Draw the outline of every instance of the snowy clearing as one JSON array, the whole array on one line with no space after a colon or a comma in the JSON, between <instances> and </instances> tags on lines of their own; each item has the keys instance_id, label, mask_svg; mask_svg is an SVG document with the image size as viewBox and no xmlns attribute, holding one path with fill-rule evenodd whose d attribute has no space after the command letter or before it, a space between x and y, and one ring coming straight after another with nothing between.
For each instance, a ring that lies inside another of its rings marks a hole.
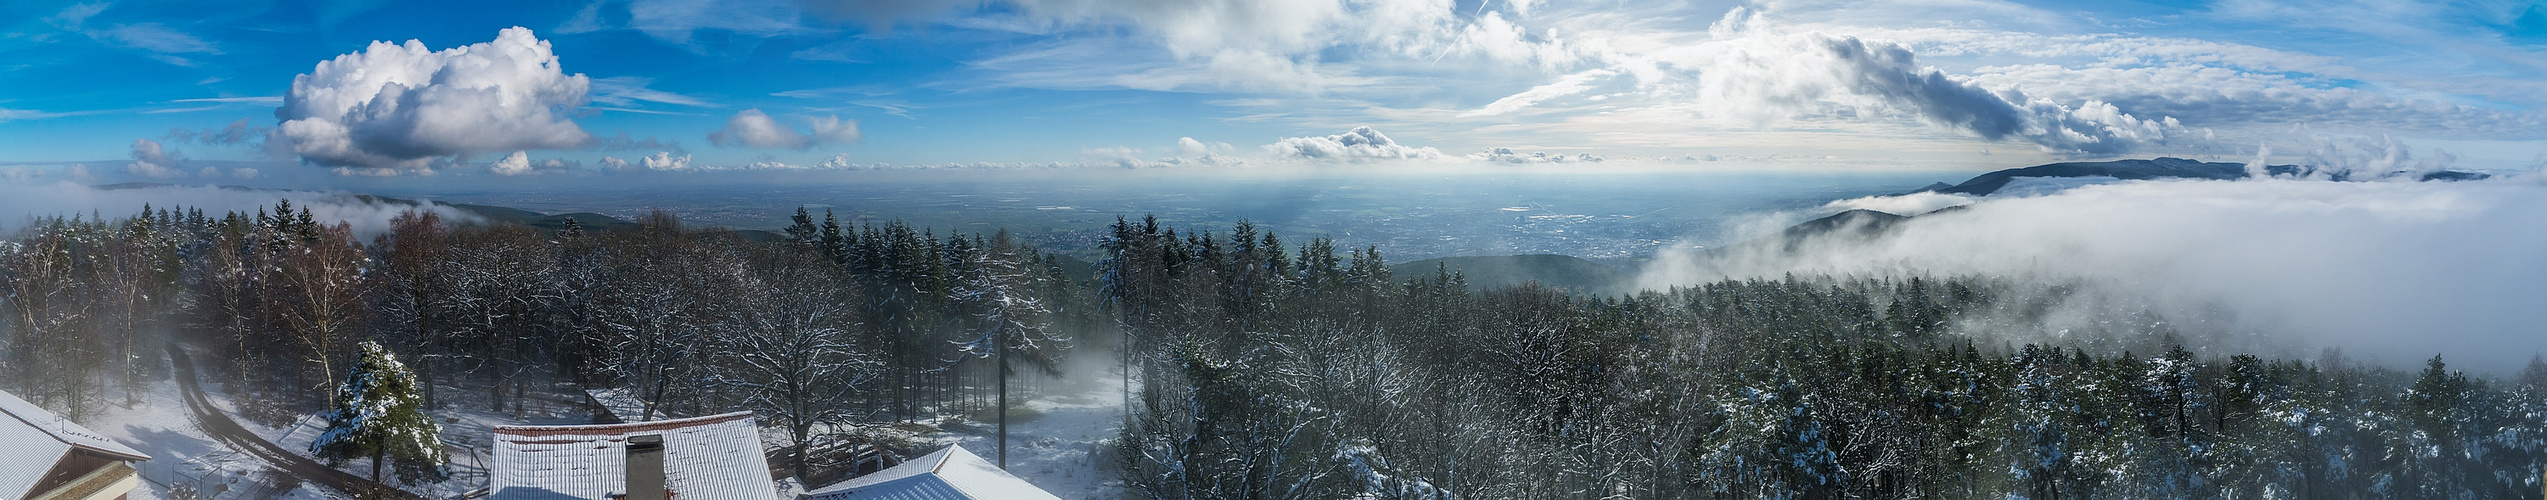
<instances>
[{"instance_id":1,"label":"snowy clearing","mask_svg":"<svg viewBox=\"0 0 2547 500\"><path fill-rule=\"evenodd\" d=\"M1081 390L1066 391L1030 401L1011 415L1007 471L1063 499L1108 499L1124 497L1123 483L1111 475L1112 464L1100 463L1101 447L1118 435L1123 411L1121 385L1114 382L1092 384ZM996 422L950 421L940 427L945 432L921 437L938 443L959 444L988 460L998 460Z\"/></svg>"}]
</instances>

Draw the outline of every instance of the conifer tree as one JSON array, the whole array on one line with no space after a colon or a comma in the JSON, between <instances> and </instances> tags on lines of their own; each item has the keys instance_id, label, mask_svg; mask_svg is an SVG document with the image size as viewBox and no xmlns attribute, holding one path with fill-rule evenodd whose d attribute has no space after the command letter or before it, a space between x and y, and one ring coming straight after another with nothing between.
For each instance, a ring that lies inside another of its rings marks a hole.
<instances>
[{"instance_id":1,"label":"conifer tree","mask_svg":"<svg viewBox=\"0 0 2547 500\"><path fill-rule=\"evenodd\" d=\"M792 224L784 229L790 241L802 245L809 245L814 243L819 231L811 219L809 212L801 204L791 219Z\"/></svg>"},{"instance_id":2,"label":"conifer tree","mask_svg":"<svg viewBox=\"0 0 2547 500\"><path fill-rule=\"evenodd\" d=\"M2519 381L2535 389L2547 389L2547 354L2534 354L2533 358L2522 372Z\"/></svg>"},{"instance_id":3,"label":"conifer tree","mask_svg":"<svg viewBox=\"0 0 2547 500\"><path fill-rule=\"evenodd\" d=\"M437 479L443 476L443 465L448 461L439 439L440 426L425 412L414 375L388 351L375 342L359 343L360 357L335 395L336 409L326 414L329 427L312 443L310 451L319 458L338 464L355 457L372 458L372 480L379 481L383 463L395 458L400 481L412 483L420 479Z\"/></svg>"},{"instance_id":4,"label":"conifer tree","mask_svg":"<svg viewBox=\"0 0 2547 500\"><path fill-rule=\"evenodd\" d=\"M1015 244L1004 230L982 248L970 251L968 276L955 286L955 298L971 310L981 323L978 337L960 345L959 349L968 356L986 357L994 360L998 387L999 428L997 461L1000 467L1006 467L1007 399L1012 353L1026 356L1025 361L1050 374L1058 374L1061 350L1067 349L1069 339L1050 328L1052 312L1041 297L1035 294L1041 278L1032 265L1035 252L1030 248Z\"/></svg>"},{"instance_id":5,"label":"conifer tree","mask_svg":"<svg viewBox=\"0 0 2547 500\"><path fill-rule=\"evenodd\" d=\"M833 262L845 264L850 251L849 241L845 238L837 219L832 211L827 209L822 223L815 234L816 241L823 255Z\"/></svg>"}]
</instances>

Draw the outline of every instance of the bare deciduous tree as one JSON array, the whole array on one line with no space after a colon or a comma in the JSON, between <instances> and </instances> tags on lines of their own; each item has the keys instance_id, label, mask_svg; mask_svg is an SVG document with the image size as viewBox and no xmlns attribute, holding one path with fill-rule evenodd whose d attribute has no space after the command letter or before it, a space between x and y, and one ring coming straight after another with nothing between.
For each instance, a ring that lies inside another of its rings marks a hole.
<instances>
[{"instance_id":1,"label":"bare deciduous tree","mask_svg":"<svg viewBox=\"0 0 2547 500\"><path fill-rule=\"evenodd\" d=\"M854 291L846 286L848 276L810 250L766 246L749 251L749 270L740 302L721 333L729 358L722 380L745 390L753 409L778 421L790 434L797 477L807 477L808 444L817 425L848 423L859 414L853 406L860 387L882 375L883 359L855 336L858 303Z\"/></svg>"},{"instance_id":2,"label":"bare deciduous tree","mask_svg":"<svg viewBox=\"0 0 2547 500\"><path fill-rule=\"evenodd\" d=\"M306 362L313 363L322 382L312 389L324 389L335 370L337 362L353 340L357 327L370 312L365 303L370 283L365 271L370 264L369 257L354 239L349 224L340 223L315 229L313 237L288 252L276 272L274 314L290 339L300 344Z\"/></svg>"}]
</instances>

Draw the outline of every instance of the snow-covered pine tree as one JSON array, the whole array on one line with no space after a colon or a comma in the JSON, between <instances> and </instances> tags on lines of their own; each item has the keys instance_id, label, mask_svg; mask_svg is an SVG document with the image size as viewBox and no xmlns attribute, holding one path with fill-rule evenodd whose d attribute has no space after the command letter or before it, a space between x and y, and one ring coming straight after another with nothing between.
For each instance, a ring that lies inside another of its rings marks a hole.
<instances>
[{"instance_id":1,"label":"snow-covered pine tree","mask_svg":"<svg viewBox=\"0 0 2547 500\"><path fill-rule=\"evenodd\" d=\"M327 414L328 427L311 446L310 451L319 458L337 464L356 457L372 458L372 480L379 481L383 462L395 459L401 482L413 483L420 479L438 479L444 476L443 466L448 461L439 439L440 426L425 413L414 375L390 353L376 342L366 341L359 344L360 357L335 395L335 409Z\"/></svg>"},{"instance_id":2,"label":"snow-covered pine tree","mask_svg":"<svg viewBox=\"0 0 2547 500\"><path fill-rule=\"evenodd\" d=\"M1051 328L1051 310L1037 293L1043 275L1034 268L1034 249L1015 243L1003 229L983 248L973 250L968 259L971 268L952 291L953 299L971 311L979 322L979 336L957 346L966 357L989 357L995 361L999 409L998 463L1003 469L1006 465L1007 412L1007 380L1011 373L1011 353L1024 356L1024 361L1050 374L1057 374L1063 353L1071 339Z\"/></svg>"}]
</instances>

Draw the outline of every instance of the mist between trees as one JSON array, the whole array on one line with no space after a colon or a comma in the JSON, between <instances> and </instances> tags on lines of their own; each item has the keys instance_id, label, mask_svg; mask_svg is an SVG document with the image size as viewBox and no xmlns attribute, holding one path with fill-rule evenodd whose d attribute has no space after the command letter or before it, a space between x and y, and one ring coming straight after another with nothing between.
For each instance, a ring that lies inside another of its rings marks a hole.
<instances>
[{"instance_id":1,"label":"mist between trees","mask_svg":"<svg viewBox=\"0 0 2547 500\"><path fill-rule=\"evenodd\" d=\"M2464 375L2436 356L2421 371L2398 371L2342 358L2270 359L2180 341L2207 335L2155 312L2114 307L2064 321L2093 342L2016 345L1992 341L2077 299L2075 282L1987 276L1741 280L1602 298L1534 286L1473 291L1456 272L1393 277L1377 251L1315 238L1294 247L1243 222L1222 232L1167 229L1154 219L1117 221L1092 269L997 236L944 236L898 223L847 225L803 213L776 242L689 226L661 213L608 233L444 222L430 212L402 216L370 243L282 204L269 213L208 215L196 210L153 210L129 219L44 219L13 236L5 260L9 318L0 385L78 419L166 373L150 345L175 340L212 354L248 414L315 413L358 341L378 341L412 363L432 405L481 404L498 411L562 389L627 389L656 417L752 408L787 434L795 458L842 428L979 413L995 394L998 353L1026 380L1090 380L1124 372L1125 424L1104 459L1137 496L1156 498L1975 498L2537 498L2547 454L2547 361L2509 379Z\"/></svg>"},{"instance_id":2,"label":"mist between trees","mask_svg":"<svg viewBox=\"0 0 2547 500\"><path fill-rule=\"evenodd\" d=\"M2320 360L2272 360L2232 353L2199 355L2176 340L2192 335L2158 313L2124 308L2080 308L2078 283L1984 277L1724 281L1621 297L1587 297L1534 286L1472 292L1457 273L1393 278L1374 249L1356 250L1341 267L1329 241L1314 240L1295 257L1243 224L1223 236L1174 233L1147 222L1115 226L1102 282L1127 332L1140 385L1117 450L1128 482L1147 497L1165 498L2536 498L2547 445L2547 363L2534 363L2520 380L2486 380L2450 370L2437 356L2418 374L2356 364L2333 352ZM1987 325L2021 328L2080 311L2078 345L1992 345Z\"/></svg>"}]
</instances>

